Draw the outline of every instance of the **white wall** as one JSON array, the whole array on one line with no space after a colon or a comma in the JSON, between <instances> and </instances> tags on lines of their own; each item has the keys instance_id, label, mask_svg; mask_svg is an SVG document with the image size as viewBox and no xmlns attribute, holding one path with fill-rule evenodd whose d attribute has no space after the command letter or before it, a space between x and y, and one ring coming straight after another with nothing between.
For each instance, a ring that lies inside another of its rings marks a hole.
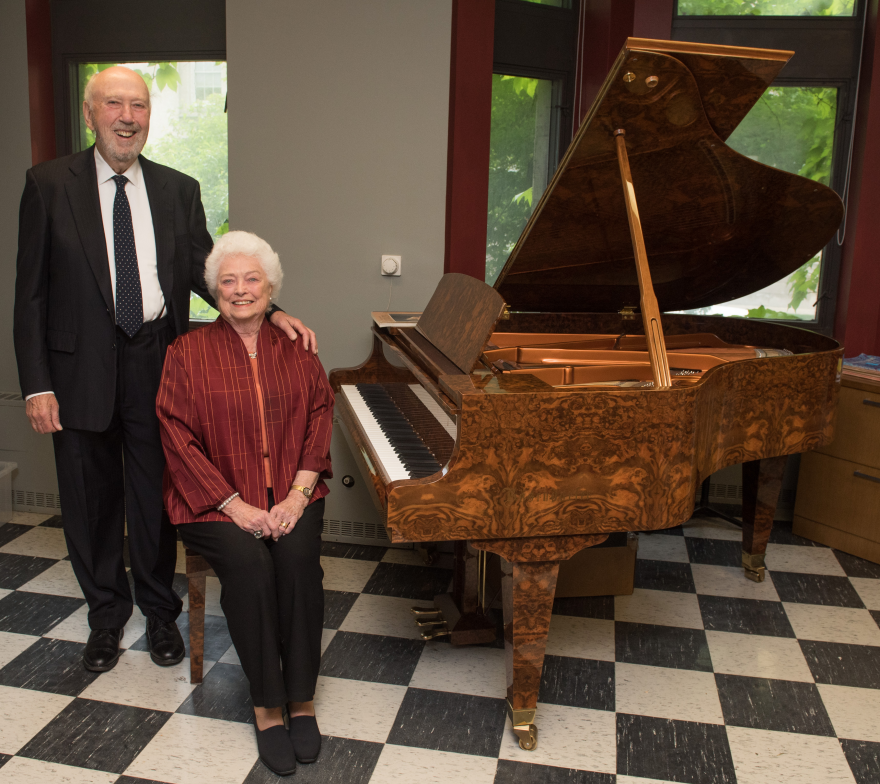
<instances>
[{"instance_id":1,"label":"white wall","mask_svg":"<svg viewBox=\"0 0 880 784\"><path fill-rule=\"evenodd\" d=\"M280 305L316 330L325 369L361 364L370 349L370 311L388 309L390 285L392 310L422 310L443 273L451 13L451 0L341 0L308 3L277 0L227 0L230 211L231 228L255 231L279 252L286 275ZM335 471L326 512L326 519L359 523L371 529L378 520L346 444L335 428L332 452ZM381 254L402 255L402 277L391 279L378 274ZM344 488L340 481L345 472L356 476L356 488Z\"/></svg>"}]
</instances>

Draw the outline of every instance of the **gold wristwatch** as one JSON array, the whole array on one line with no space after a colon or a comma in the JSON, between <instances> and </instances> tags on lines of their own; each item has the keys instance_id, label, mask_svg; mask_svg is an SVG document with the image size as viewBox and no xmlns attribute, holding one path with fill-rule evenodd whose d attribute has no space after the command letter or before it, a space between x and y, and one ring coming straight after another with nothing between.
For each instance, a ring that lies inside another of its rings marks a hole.
<instances>
[{"instance_id":1,"label":"gold wristwatch","mask_svg":"<svg viewBox=\"0 0 880 784\"><path fill-rule=\"evenodd\" d=\"M313 490L305 486L297 485L292 485L290 489L293 490L298 490L303 493L303 494L307 499L311 498L313 494Z\"/></svg>"}]
</instances>

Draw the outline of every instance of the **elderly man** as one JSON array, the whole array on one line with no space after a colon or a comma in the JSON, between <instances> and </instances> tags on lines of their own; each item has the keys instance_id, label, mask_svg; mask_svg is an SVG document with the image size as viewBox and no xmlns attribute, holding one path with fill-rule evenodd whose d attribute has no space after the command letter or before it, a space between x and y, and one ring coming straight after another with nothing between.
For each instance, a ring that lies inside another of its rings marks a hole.
<instances>
[{"instance_id":1,"label":"elderly man","mask_svg":"<svg viewBox=\"0 0 880 784\"><path fill-rule=\"evenodd\" d=\"M118 661L121 637L133 607L123 556L124 527L126 520L136 603L147 619L146 635L152 659L158 665L175 665L184 658L184 645L175 622L183 606L172 587L176 557L176 534L163 511L162 488L164 461L155 404L166 348L188 328L190 290L214 304L204 284L204 264L212 245L196 180L139 156L150 130L150 94L142 78L125 67L111 67L94 76L86 88L83 110L86 124L97 136L94 148L38 165L28 171L21 204L14 323L15 351L27 415L37 433L53 433L64 529L72 566L89 606L90 635L82 659L88 671L109 671ZM313 332L275 308L269 318L294 341L301 334L305 347L317 351Z\"/></svg>"}]
</instances>

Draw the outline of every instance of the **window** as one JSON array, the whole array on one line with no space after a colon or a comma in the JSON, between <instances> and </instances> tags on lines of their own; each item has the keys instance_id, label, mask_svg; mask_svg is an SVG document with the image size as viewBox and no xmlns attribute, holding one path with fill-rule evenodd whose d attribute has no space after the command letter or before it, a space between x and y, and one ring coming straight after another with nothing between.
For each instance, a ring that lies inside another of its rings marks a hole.
<instances>
[{"instance_id":1,"label":"window","mask_svg":"<svg viewBox=\"0 0 880 784\"><path fill-rule=\"evenodd\" d=\"M772 85L726 142L730 147L758 161L827 184L844 198L865 8L865 0L678 0L672 38L684 41L793 50L795 54ZM799 320L816 331L832 334L841 250L835 237L817 256L791 275L749 296L697 311L785 321Z\"/></svg>"},{"instance_id":2,"label":"window","mask_svg":"<svg viewBox=\"0 0 880 784\"><path fill-rule=\"evenodd\" d=\"M209 230L216 237L228 231L228 150L227 119L225 111L226 89L226 62L162 61L164 62L117 63L133 69L143 76L150 90L152 107L149 138L143 152L145 157L188 174L199 181ZM115 63L79 63L75 66L78 89L74 107L81 107L85 85L91 75ZM87 128L79 110L74 131L75 149L84 149L94 143L94 134ZM201 298L191 293L190 318L195 320L212 319L219 315Z\"/></svg>"},{"instance_id":3,"label":"window","mask_svg":"<svg viewBox=\"0 0 880 784\"><path fill-rule=\"evenodd\" d=\"M561 155L571 139L571 114L577 34L577 10L571 0L496 0L489 189L485 279L490 285L494 283L557 167Z\"/></svg>"}]
</instances>

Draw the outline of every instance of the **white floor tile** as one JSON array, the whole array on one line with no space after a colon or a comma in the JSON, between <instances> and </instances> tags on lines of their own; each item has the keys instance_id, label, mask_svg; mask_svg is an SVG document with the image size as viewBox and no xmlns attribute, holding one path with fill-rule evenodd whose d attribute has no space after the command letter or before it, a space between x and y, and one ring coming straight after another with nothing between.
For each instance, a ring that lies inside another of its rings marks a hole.
<instances>
[{"instance_id":1,"label":"white floor tile","mask_svg":"<svg viewBox=\"0 0 880 784\"><path fill-rule=\"evenodd\" d=\"M614 712L544 704L539 702L535 723L538 728L538 747L533 751L522 751L507 719L499 757L523 762L598 772L616 773L616 721Z\"/></svg>"},{"instance_id":2,"label":"white floor tile","mask_svg":"<svg viewBox=\"0 0 880 784\"><path fill-rule=\"evenodd\" d=\"M323 586L325 590L331 590L355 592L361 592L376 568L378 562L321 556L321 562L324 572Z\"/></svg>"},{"instance_id":3,"label":"white floor tile","mask_svg":"<svg viewBox=\"0 0 880 784\"><path fill-rule=\"evenodd\" d=\"M407 687L319 676L315 695L316 711L322 734L383 743L387 739L406 691Z\"/></svg>"},{"instance_id":4,"label":"white floor tile","mask_svg":"<svg viewBox=\"0 0 880 784\"><path fill-rule=\"evenodd\" d=\"M842 738L880 743L880 690L823 684L817 684L820 694L838 737Z\"/></svg>"},{"instance_id":5,"label":"white floor tile","mask_svg":"<svg viewBox=\"0 0 880 784\"><path fill-rule=\"evenodd\" d=\"M119 778L118 774L63 765L20 757L16 757L8 761L1 770L3 784L60 784L112 784Z\"/></svg>"},{"instance_id":6,"label":"white floor tile","mask_svg":"<svg viewBox=\"0 0 880 784\"><path fill-rule=\"evenodd\" d=\"M231 664L236 665L241 665L240 659L234 646L235 645L231 645L219 660L219 663ZM324 649L322 645L322 653Z\"/></svg>"},{"instance_id":7,"label":"white floor tile","mask_svg":"<svg viewBox=\"0 0 880 784\"><path fill-rule=\"evenodd\" d=\"M0 632L0 668L5 666L40 638L36 636L19 634L7 632Z\"/></svg>"},{"instance_id":8,"label":"white floor tile","mask_svg":"<svg viewBox=\"0 0 880 784\"><path fill-rule=\"evenodd\" d=\"M552 615L546 653L553 655L607 661L615 661L614 621L609 620L557 615Z\"/></svg>"},{"instance_id":9,"label":"white floor tile","mask_svg":"<svg viewBox=\"0 0 880 784\"><path fill-rule=\"evenodd\" d=\"M209 615L224 616L220 603L221 588L219 578L208 576L206 580L205 605L205 613ZM187 612L188 610L188 602L187 604Z\"/></svg>"},{"instance_id":10,"label":"white floor tile","mask_svg":"<svg viewBox=\"0 0 880 784\"><path fill-rule=\"evenodd\" d=\"M68 554L63 529L51 527L35 527L0 548L0 552L4 553L48 558L59 560L66 558Z\"/></svg>"},{"instance_id":11,"label":"white floor tile","mask_svg":"<svg viewBox=\"0 0 880 784\"><path fill-rule=\"evenodd\" d=\"M336 630L330 629L322 629L321 650L322 655L326 650L330 643L336 635ZM234 646L230 649L234 651Z\"/></svg>"},{"instance_id":12,"label":"white floor tile","mask_svg":"<svg viewBox=\"0 0 880 784\"><path fill-rule=\"evenodd\" d=\"M186 566L185 547L182 541L178 540L177 543L177 556L175 568L175 573L184 574L186 573Z\"/></svg>"},{"instance_id":13,"label":"white floor tile","mask_svg":"<svg viewBox=\"0 0 880 784\"><path fill-rule=\"evenodd\" d=\"M798 639L880 646L880 629L867 609L847 608L791 603L783 603L787 616Z\"/></svg>"},{"instance_id":14,"label":"white floor tile","mask_svg":"<svg viewBox=\"0 0 880 784\"><path fill-rule=\"evenodd\" d=\"M392 636L415 640L421 640L421 632L410 609L420 603L411 599L366 594L360 594L348 613L340 627L341 631Z\"/></svg>"},{"instance_id":15,"label":"white floor tile","mask_svg":"<svg viewBox=\"0 0 880 784\"><path fill-rule=\"evenodd\" d=\"M742 567L732 567L702 564L692 564L691 569L697 594L774 601L779 601L779 596L773 584L770 572L766 573L765 580L759 583L746 578Z\"/></svg>"},{"instance_id":16,"label":"white floor tile","mask_svg":"<svg viewBox=\"0 0 880 784\"><path fill-rule=\"evenodd\" d=\"M615 596L615 621L672 626L703 630L704 627L697 596L692 594L643 589L636 588L631 596Z\"/></svg>"},{"instance_id":17,"label":"white floor tile","mask_svg":"<svg viewBox=\"0 0 880 784\"><path fill-rule=\"evenodd\" d=\"M718 518L696 517L683 525L684 536L698 538L719 539L731 541L742 541L742 528Z\"/></svg>"},{"instance_id":18,"label":"white floor tile","mask_svg":"<svg viewBox=\"0 0 880 784\"><path fill-rule=\"evenodd\" d=\"M87 643L90 631L88 623L88 607L84 605L50 630L44 636L49 638L66 640ZM146 620L140 610L135 606L131 617L125 627L120 647L128 648L145 634Z\"/></svg>"},{"instance_id":19,"label":"white floor tile","mask_svg":"<svg viewBox=\"0 0 880 784\"><path fill-rule=\"evenodd\" d=\"M241 784L259 756L252 725L174 713L124 773L129 776L179 784Z\"/></svg>"},{"instance_id":20,"label":"white floor tile","mask_svg":"<svg viewBox=\"0 0 880 784\"><path fill-rule=\"evenodd\" d=\"M767 545L766 560L767 569L773 571L791 572L837 576L846 576L844 571L831 548L794 545L775 544L771 543Z\"/></svg>"},{"instance_id":21,"label":"white floor tile","mask_svg":"<svg viewBox=\"0 0 880 784\"><path fill-rule=\"evenodd\" d=\"M409 686L415 688L475 695L496 698L506 692L507 685L506 680L505 651L501 649L478 647L458 647L441 643L429 643L424 649Z\"/></svg>"},{"instance_id":22,"label":"white floor tile","mask_svg":"<svg viewBox=\"0 0 880 784\"><path fill-rule=\"evenodd\" d=\"M15 511L14 510L12 518L9 522L19 525L24 525L37 526L54 515Z\"/></svg>"},{"instance_id":23,"label":"white floor tile","mask_svg":"<svg viewBox=\"0 0 880 784\"><path fill-rule=\"evenodd\" d=\"M880 610L880 579L862 578L850 578L850 580L868 610Z\"/></svg>"},{"instance_id":24,"label":"white floor tile","mask_svg":"<svg viewBox=\"0 0 880 784\"><path fill-rule=\"evenodd\" d=\"M426 564L421 555L414 549L388 548L381 562L416 566L421 567L442 568L449 569L453 568L454 562L452 553L436 553L434 559L431 564Z\"/></svg>"},{"instance_id":25,"label":"white floor tile","mask_svg":"<svg viewBox=\"0 0 880 784\"><path fill-rule=\"evenodd\" d=\"M811 683L815 681L796 639L747 634L706 631L714 672L758 678L766 678Z\"/></svg>"},{"instance_id":26,"label":"white floor tile","mask_svg":"<svg viewBox=\"0 0 880 784\"><path fill-rule=\"evenodd\" d=\"M60 561L21 586L18 590L36 593L50 594L75 598L83 598L83 594L74 573L71 561Z\"/></svg>"},{"instance_id":27,"label":"white floor tile","mask_svg":"<svg viewBox=\"0 0 880 784\"><path fill-rule=\"evenodd\" d=\"M722 711L713 673L700 672L689 670L663 668L617 662L615 668L616 712L677 720L715 724L724 724Z\"/></svg>"},{"instance_id":28,"label":"white floor tile","mask_svg":"<svg viewBox=\"0 0 880 784\"><path fill-rule=\"evenodd\" d=\"M638 559L658 560L682 563L688 563L689 559L684 537L661 534L640 533L638 541L639 546L637 555Z\"/></svg>"},{"instance_id":29,"label":"white floor tile","mask_svg":"<svg viewBox=\"0 0 880 784\"><path fill-rule=\"evenodd\" d=\"M737 784L834 784L854 784L854 779L839 743L836 738L752 729L728 726L726 730L737 777Z\"/></svg>"},{"instance_id":30,"label":"white floor tile","mask_svg":"<svg viewBox=\"0 0 880 784\"><path fill-rule=\"evenodd\" d=\"M484 757L393 745L385 745L370 780L370 784L411 784L415 782L422 784L448 784L453 781L466 781L470 784L493 784L497 763L494 758Z\"/></svg>"},{"instance_id":31,"label":"white floor tile","mask_svg":"<svg viewBox=\"0 0 880 784\"><path fill-rule=\"evenodd\" d=\"M86 688L79 696L84 698L173 713L197 686L190 685L190 661L187 657L178 665L170 667L159 667L152 662L149 653L144 651L126 651L112 670L103 674Z\"/></svg>"},{"instance_id":32,"label":"white floor tile","mask_svg":"<svg viewBox=\"0 0 880 784\"><path fill-rule=\"evenodd\" d=\"M71 697L24 689L0 686L0 753L15 754L69 703L74 699ZM0 778L6 779L1 771Z\"/></svg>"},{"instance_id":33,"label":"white floor tile","mask_svg":"<svg viewBox=\"0 0 880 784\"><path fill-rule=\"evenodd\" d=\"M0 589L0 599L4 598L5 597L13 592L12 590L2 589Z\"/></svg>"}]
</instances>

